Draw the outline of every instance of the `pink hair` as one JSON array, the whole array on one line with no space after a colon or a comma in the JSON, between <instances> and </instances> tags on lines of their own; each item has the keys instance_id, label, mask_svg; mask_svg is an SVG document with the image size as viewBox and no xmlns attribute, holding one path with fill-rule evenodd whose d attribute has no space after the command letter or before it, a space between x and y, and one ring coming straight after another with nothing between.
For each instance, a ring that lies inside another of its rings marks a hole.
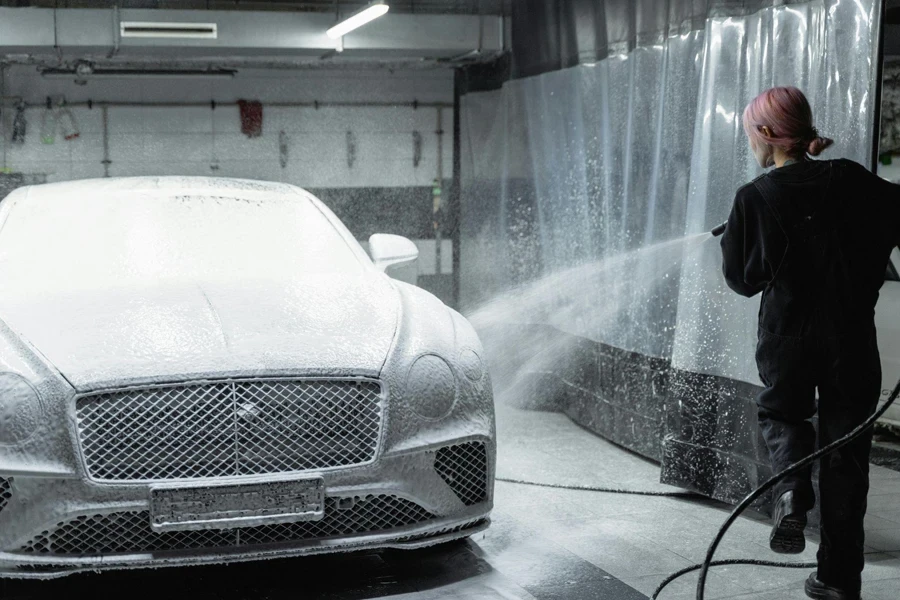
<instances>
[{"instance_id":1,"label":"pink hair","mask_svg":"<svg viewBox=\"0 0 900 600\"><path fill-rule=\"evenodd\" d=\"M754 147L760 144L768 144L782 149L792 156L807 154L816 156L833 144L833 140L820 136L813 125L811 108L805 95L797 87L775 87L765 91L749 103L743 112L743 126ZM765 137L761 131L764 126L771 130L773 137Z\"/></svg>"}]
</instances>

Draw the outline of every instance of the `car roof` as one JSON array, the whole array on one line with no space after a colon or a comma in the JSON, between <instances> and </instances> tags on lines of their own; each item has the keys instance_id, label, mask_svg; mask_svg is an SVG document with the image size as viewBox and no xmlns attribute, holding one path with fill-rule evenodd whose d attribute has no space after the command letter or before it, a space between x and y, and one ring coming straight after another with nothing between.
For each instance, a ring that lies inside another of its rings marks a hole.
<instances>
[{"instance_id":1,"label":"car roof","mask_svg":"<svg viewBox=\"0 0 900 600\"><path fill-rule=\"evenodd\" d=\"M285 183L233 178L193 176L146 176L142 177L122 177L87 179L26 186L16 189L0 202L0 228L14 204L36 198L56 198L68 201L82 197L95 196L100 193L133 192L152 194L178 194L205 195L263 200L276 194L282 200L292 197L298 201L305 200L315 206L325 219L364 264L371 264L369 257L343 223L328 207L312 194L300 187Z\"/></svg>"},{"instance_id":2,"label":"car roof","mask_svg":"<svg viewBox=\"0 0 900 600\"><path fill-rule=\"evenodd\" d=\"M309 198L310 194L301 188L288 184L255 180L192 176L160 176L156 177L127 177L90 179L35 185L20 189L19 198L26 197L36 197L47 195L59 196L64 194L70 198L83 193L114 192L118 191L155 192L163 191L201 193L220 195L281 194Z\"/></svg>"}]
</instances>

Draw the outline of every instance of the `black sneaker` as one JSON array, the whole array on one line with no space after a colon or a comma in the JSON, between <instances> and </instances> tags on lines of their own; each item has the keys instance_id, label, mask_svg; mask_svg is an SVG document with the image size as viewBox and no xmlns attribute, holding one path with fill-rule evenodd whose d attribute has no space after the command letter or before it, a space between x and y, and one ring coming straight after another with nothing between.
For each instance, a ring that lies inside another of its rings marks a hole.
<instances>
[{"instance_id":1,"label":"black sneaker","mask_svg":"<svg viewBox=\"0 0 900 600\"><path fill-rule=\"evenodd\" d=\"M806 581L805 586L805 592L808 597L817 600L860 600L861 597L859 593L850 593L828 585L822 582L817 579L817 573L813 572Z\"/></svg>"},{"instance_id":2,"label":"black sneaker","mask_svg":"<svg viewBox=\"0 0 900 600\"><path fill-rule=\"evenodd\" d=\"M795 500L793 491L787 491L781 495L775 503L773 519L773 527L770 537L770 547L772 551L781 554L798 554L803 552L805 548L804 530L807 523L807 515L806 510L800 509Z\"/></svg>"}]
</instances>

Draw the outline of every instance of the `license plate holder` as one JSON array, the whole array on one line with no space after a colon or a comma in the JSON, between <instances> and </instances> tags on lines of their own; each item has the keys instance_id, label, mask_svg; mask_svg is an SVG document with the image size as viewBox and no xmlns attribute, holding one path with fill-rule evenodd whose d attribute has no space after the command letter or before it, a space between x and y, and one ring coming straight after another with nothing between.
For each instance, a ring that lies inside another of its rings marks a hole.
<instances>
[{"instance_id":1,"label":"license plate holder","mask_svg":"<svg viewBox=\"0 0 900 600\"><path fill-rule=\"evenodd\" d=\"M237 483L185 484L164 484L152 486L150 490L150 512L151 528L158 532L186 530L224 529L271 524L321 520L324 516L324 479L306 478Z\"/></svg>"}]
</instances>

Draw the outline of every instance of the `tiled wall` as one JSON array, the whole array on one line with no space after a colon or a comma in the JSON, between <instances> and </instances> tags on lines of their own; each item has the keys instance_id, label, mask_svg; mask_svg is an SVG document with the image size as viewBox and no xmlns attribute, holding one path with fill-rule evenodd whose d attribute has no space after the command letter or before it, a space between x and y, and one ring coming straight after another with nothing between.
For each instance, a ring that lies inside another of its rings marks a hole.
<instances>
[{"instance_id":1,"label":"tiled wall","mask_svg":"<svg viewBox=\"0 0 900 600\"><path fill-rule=\"evenodd\" d=\"M233 102L239 99L259 100L264 104L263 136L251 139L241 134L237 106L167 107L109 107L110 176L161 175L208 175L255 178L287 182L310 188L430 186L437 174L437 111L433 108L338 107L292 108L265 106L267 102L453 102L451 71L390 72L386 70L353 72L297 71L242 71L233 79L138 79L98 80L81 87L66 79L44 79L31 67L10 67L5 78L3 96L23 96L27 101L40 103L49 95L65 95L68 101L179 102ZM72 109L82 135L70 143L60 137L51 145L40 143L42 108L28 109L28 134L24 146L9 143L12 110L4 110L0 167L28 173L46 173L50 181L104 176L101 110ZM452 110L444 110L444 175L449 177L452 166ZM287 166L280 166L279 133L283 130L288 138ZM347 131L356 137L356 156L354 166L348 166ZM414 166L413 131L420 132L422 140L421 160Z\"/></svg>"}]
</instances>

